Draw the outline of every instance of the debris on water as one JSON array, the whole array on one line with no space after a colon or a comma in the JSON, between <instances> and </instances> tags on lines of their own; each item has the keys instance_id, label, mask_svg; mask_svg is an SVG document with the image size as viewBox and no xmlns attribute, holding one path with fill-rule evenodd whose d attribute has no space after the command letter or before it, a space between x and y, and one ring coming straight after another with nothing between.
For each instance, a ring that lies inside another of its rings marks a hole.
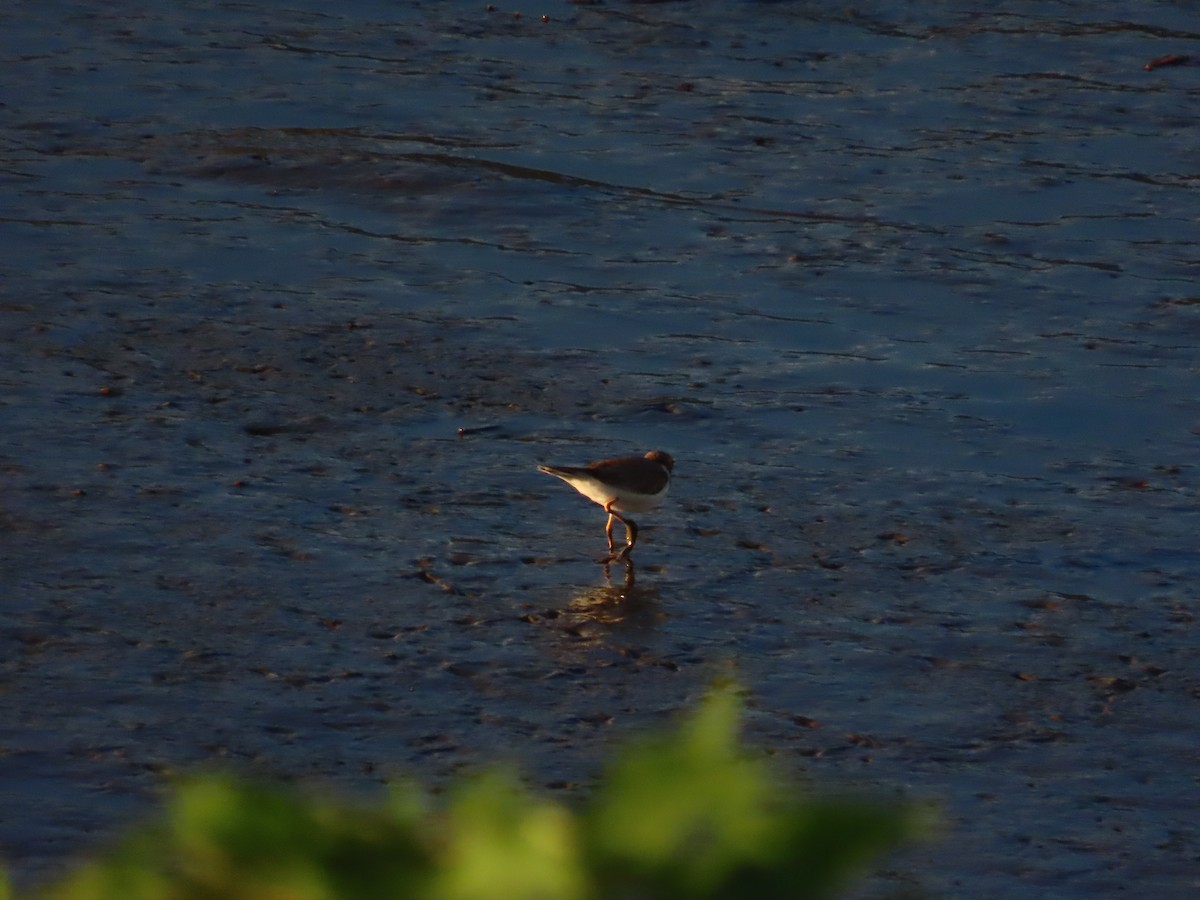
<instances>
[{"instance_id":1,"label":"debris on water","mask_svg":"<svg viewBox=\"0 0 1200 900\"><path fill-rule=\"evenodd\" d=\"M1167 54L1151 60L1146 63L1143 67L1145 71L1149 72L1159 68L1184 65L1190 63L1191 57L1179 54Z\"/></svg>"}]
</instances>

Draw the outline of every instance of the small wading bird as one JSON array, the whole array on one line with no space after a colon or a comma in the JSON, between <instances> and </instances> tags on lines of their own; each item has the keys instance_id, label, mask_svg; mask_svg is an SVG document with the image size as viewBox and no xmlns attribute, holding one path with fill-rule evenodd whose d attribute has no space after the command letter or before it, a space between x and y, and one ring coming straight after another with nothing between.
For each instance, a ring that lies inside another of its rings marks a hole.
<instances>
[{"instance_id":1,"label":"small wading bird","mask_svg":"<svg viewBox=\"0 0 1200 900\"><path fill-rule=\"evenodd\" d=\"M638 531L637 523L621 513L641 513L658 507L668 491L674 462L670 455L661 451L652 451L643 456L632 456L609 459L582 466L538 466L539 471L559 478L567 482L579 492L601 506L609 514L605 529L611 559L628 558L636 542ZM625 525L627 544L619 553L615 552L612 534L614 517Z\"/></svg>"}]
</instances>

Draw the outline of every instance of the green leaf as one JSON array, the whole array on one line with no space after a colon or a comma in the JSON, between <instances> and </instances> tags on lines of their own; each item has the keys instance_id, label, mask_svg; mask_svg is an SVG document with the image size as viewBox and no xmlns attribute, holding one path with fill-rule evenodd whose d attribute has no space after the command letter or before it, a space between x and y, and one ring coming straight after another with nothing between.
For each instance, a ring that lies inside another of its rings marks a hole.
<instances>
[{"instance_id":1,"label":"green leaf","mask_svg":"<svg viewBox=\"0 0 1200 900\"><path fill-rule=\"evenodd\" d=\"M454 794L443 822L444 840L440 870L432 895L440 900L522 900L526 898L556 898L574 900L587 894L580 860L576 824L569 811L555 803L533 799L520 788L514 776L495 772L461 786Z\"/></svg>"},{"instance_id":2,"label":"green leaf","mask_svg":"<svg viewBox=\"0 0 1200 900\"><path fill-rule=\"evenodd\" d=\"M840 799L813 799L788 786L761 758L745 754L738 745L739 698L731 688L715 691L669 735L644 740L620 755L588 805L580 813L526 791L514 775L501 769L457 784L437 807L417 786L401 784L379 805L352 803L297 788L209 774L182 782L159 823L133 832L115 848L43 893L55 900L352 900L365 897L433 900L775 900L829 897L880 854L926 830L931 816L922 810ZM0 880L0 900L7 900L9 888Z\"/></svg>"},{"instance_id":3,"label":"green leaf","mask_svg":"<svg viewBox=\"0 0 1200 900\"><path fill-rule=\"evenodd\" d=\"M830 896L867 862L916 833L915 820L905 811L874 804L814 801L786 785L761 758L747 756L737 745L739 702L732 688L714 691L680 727L676 735L646 741L626 752L613 767L586 817L589 856L604 895L651 896L657 898L816 898Z\"/></svg>"}]
</instances>

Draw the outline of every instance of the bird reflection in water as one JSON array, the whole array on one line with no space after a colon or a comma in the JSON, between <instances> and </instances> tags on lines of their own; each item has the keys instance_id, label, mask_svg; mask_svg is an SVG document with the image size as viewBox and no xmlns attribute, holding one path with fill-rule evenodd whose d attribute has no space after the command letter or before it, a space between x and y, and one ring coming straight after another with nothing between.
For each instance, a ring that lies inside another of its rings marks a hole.
<instances>
[{"instance_id":1,"label":"bird reflection in water","mask_svg":"<svg viewBox=\"0 0 1200 900\"><path fill-rule=\"evenodd\" d=\"M610 626L628 625L645 626L653 623L661 616L658 607L658 589L652 584L638 585L633 560L626 559L607 563L603 566L604 584L580 589L564 611L578 626L587 623Z\"/></svg>"}]
</instances>

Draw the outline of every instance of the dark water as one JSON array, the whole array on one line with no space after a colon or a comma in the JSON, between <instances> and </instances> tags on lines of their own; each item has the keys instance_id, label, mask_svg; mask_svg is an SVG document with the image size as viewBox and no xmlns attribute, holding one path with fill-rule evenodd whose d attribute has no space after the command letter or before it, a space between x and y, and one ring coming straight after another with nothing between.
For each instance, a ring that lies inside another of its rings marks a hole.
<instances>
[{"instance_id":1,"label":"dark water","mask_svg":"<svg viewBox=\"0 0 1200 900\"><path fill-rule=\"evenodd\" d=\"M612 745L695 700L715 674L735 670L751 694L746 739L816 786L861 785L945 803L944 838L894 860L867 888L978 896L1192 896L1200 886L1200 656L1197 631L1200 300L1196 193L1200 67L1142 68L1149 59L1194 53L1200 29L1188 3L1102 3L560 3L488 12L483 4L20 4L1 15L0 549L0 850L22 885L53 874L151 809L171 773L214 760L369 790L401 771L437 779L508 753L546 790L581 792ZM659 447L678 459L671 503L643 522L635 572L598 567L604 514L534 468Z\"/></svg>"}]
</instances>

